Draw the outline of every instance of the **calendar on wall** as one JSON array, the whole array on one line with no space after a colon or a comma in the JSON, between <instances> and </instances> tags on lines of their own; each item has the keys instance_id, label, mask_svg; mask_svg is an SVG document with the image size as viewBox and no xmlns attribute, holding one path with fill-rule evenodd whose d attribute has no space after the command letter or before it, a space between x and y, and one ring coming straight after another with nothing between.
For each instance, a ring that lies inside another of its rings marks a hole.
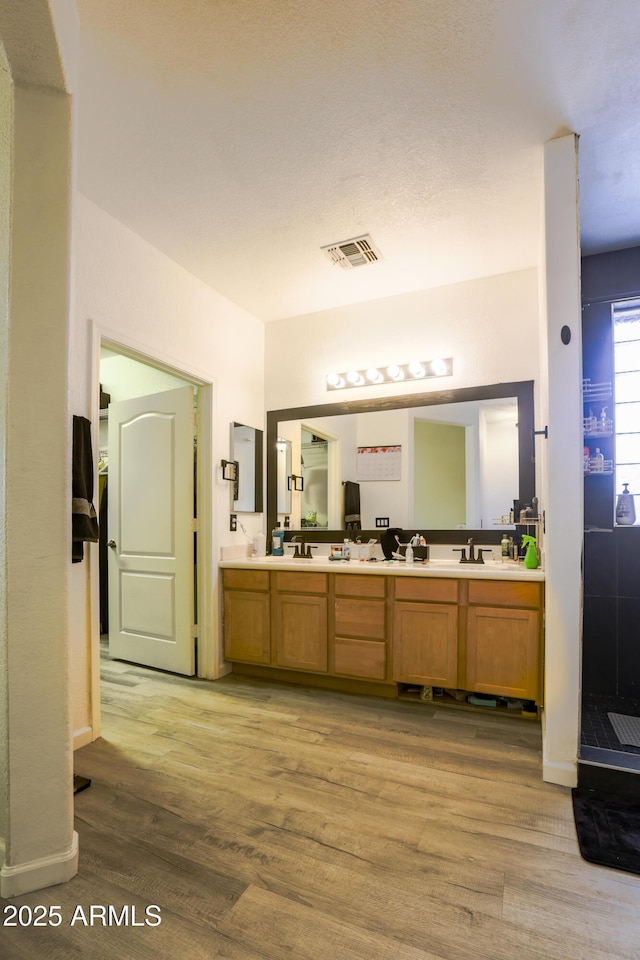
<instances>
[{"instance_id":1,"label":"calendar on wall","mask_svg":"<svg viewBox=\"0 0 640 960\"><path fill-rule=\"evenodd\" d=\"M401 479L401 445L388 445L384 446L357 447L356 476L358 481L388 481Z\"/></svg>"}]
</instances>

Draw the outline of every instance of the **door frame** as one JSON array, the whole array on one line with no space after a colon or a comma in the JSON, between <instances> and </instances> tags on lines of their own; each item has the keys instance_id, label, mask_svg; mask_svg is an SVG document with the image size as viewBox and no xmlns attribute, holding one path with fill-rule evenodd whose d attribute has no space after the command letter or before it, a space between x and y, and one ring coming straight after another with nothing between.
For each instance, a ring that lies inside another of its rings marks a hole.
<instances>
[{"instance_id":1,"label":"door frame","mask_svg":"<svg viewBox=\"0 0 640 960\"><path fill-rule=\"evenodd\" d=\"M99 433L100 352L103 347L134 360L190 382L198 387L198 451L196 473L196 485L198 509L196 576L198 611L197 678L214 680L218 675L217 669L218 630L212 614L212 595L211 590L213 563L212 508L212 427L214 420L215 383L203 371L178 365L174 359L163 355L156 348L135 342L95 321L91 321L92 390L91 397L92 441L94 452L99 448ZM91 644L90 660L91 730L87 743L101 736L99 561L91 564L89 592ZM97 497L98 476L96 470L94 496Z\"/></svg>"}]
</instances>

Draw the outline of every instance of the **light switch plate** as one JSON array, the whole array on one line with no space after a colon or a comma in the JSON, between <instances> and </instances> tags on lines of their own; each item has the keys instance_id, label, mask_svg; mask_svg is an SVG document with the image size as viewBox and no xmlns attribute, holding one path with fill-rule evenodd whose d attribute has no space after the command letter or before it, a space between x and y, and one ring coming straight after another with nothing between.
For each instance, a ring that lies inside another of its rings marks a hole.
<instances>
[{"instance_id":1,"label":"light switch plate","mask_svg":"<svg viewBox=\"0 0 640 960\"><path fill-rule=\"evenodd\" d=\"M376 517L375 524L376 528L389 528L389 517Z\"/></svg>"}]
</instances>

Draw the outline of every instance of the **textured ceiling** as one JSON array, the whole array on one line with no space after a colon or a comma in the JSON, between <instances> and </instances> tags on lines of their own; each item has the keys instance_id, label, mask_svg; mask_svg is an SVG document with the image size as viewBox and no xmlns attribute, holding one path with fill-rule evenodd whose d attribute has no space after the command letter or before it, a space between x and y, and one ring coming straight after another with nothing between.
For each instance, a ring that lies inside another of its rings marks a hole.
<instances>
[{"instance_id":1,"label":"textured ceiling","mask_svg":"<svg viewBox=\"0 0 640 960\"><path fill-rule=\"evenodd\" d=\"M581 221L584 253L640 243L640 2L634 0L324 0L77 0L82 34L79 129L79 187L84 194L215 289L259 317L269 320L536 265L540 246L543 142L569 130L580 134ZM373 266L347 271L331 264L319 247L369 232L385 259Z\"/></svg>"}]
</instances>

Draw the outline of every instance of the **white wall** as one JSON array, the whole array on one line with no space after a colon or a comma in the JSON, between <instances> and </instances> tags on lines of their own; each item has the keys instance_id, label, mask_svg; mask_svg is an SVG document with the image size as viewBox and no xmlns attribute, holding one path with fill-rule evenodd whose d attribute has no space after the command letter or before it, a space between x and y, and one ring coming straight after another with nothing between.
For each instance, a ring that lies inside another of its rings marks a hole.
<instances>
[{"instance_id":1,"label":"white wall","mask_svg":"<svg viewBox=\"0 0 640 960\"><path fill-rule=\"evenodd\" d=\"M537 378L539 369L537 270L532 269L320 312L266 324L266 409L274 409L392 395ZM352 388L338 394L326 392L326 373L408 361L415 357L426 360L441 356L454 358L454 376L445 379L376 387ZM295 362L286 366L285 357L295 357Z\"/></svg>"},{"instance_id":2,"label":"white wall","mask_svg":"<svg viewBox=\"0 0 640 960\"><path fill-rule=\"evenodd\" d=\"M13 896L68 879L77 871L78 848L73 826L71 734L69 708L67 604L71 546L70 419L68 405L68 323L70 304L70 265L71 197L73 177L72 102L53 29L68 30L69 73L73 73L77 34L74 12L64 0L32 2L32 18L20 20L18 5L0 4L0 31L14 80L12 125L5 146L10 151L11 178L2 191L10 201L10 238L3 262L9 265L8 312L5 279L2 316L4 331L4 398L2 433L6 438L2 524L2 574L6 615L5 656L0 659L5 714L2 774L4 851L0 850L0 896ZM56 21L59 10L67 16L65 24Z\"/></svg>"},{"instance_id":3,"label":"white wall","mask_svg":"<svg viewBox=\"0 0 640 960\"><path fill-rule=\"evenodd\" d=\"M226 300L80 195L76 207L76 297L70 348L72 412L91 417L93 397L91 393L92 349L92 326L113 341L124 344L190 375L215 383L212 460L213 480L213 564L218 559L221 545L245 543L243 534L229 532L231 484L221 479L220 460L230 458L230 425L234 421L264 428L264 324ZM90 725L91 708L89 675L90 655L89 579L91 564L97 564L97 545L90 546L85 562L73 565L70 612L73 725L76 732ZM262 515L243 515L243 522L249 533L262 531ZM212 608L217 615L217 580L215 565L212 587Z\"/></svg>"},{"instance_id":4,"label":"white wall","mask_svg":"<svg viewBox=\"0 0 640 960\"><path fill-rule=\"evenodd\" d=\"M546 573L546 627L544 772L547 779L573 787L577 778L576 759L579 739L583 516L582 433L582 402L581 391L582 359L577 137L567 135L545 144L545 257L546 311L543 344L543 365L548 381L548 408L541 422L549 425L549 438L542 450L543 479L546 495L543 505L546 510L545 559ZM571 328L570 344L562 343L560 332L564 324Z\"/></svg>"}]
</instances>

